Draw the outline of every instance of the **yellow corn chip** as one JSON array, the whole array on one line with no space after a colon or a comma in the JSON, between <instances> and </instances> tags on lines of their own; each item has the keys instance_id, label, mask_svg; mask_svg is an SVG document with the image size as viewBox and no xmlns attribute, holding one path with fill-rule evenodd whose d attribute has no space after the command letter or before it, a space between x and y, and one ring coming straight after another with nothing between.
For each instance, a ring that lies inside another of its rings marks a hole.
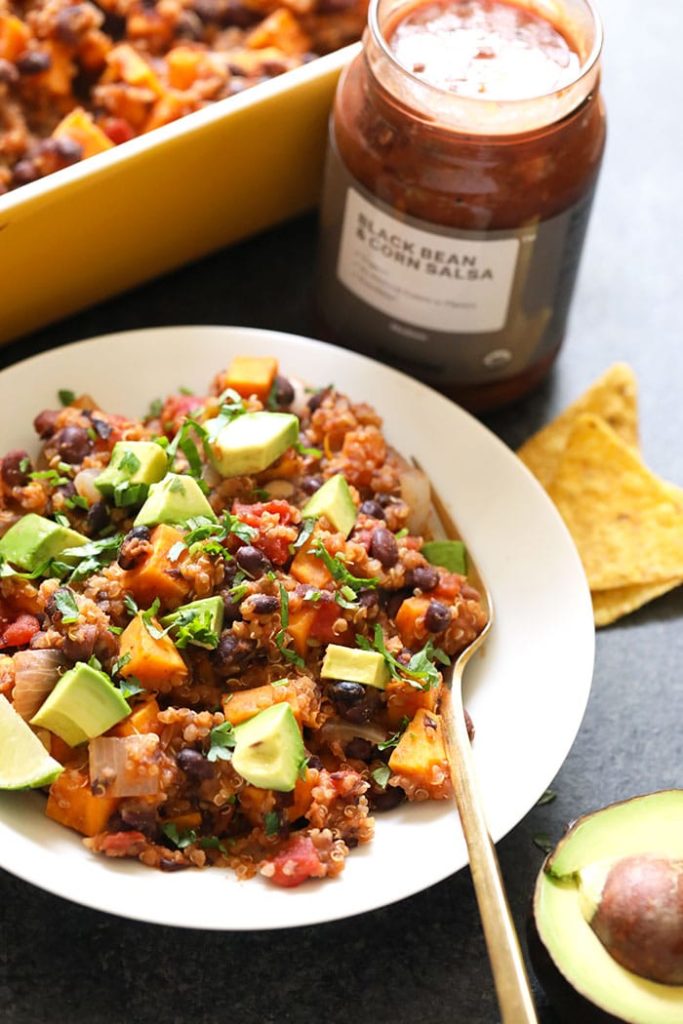
<instances>
[{"instance_id":1,"label":"yellow corn chip","mask_svg":"<svg viewBox=\"0 0 683 1024\"><path fill-rule=\"evenodd\" d=\"M651 473L632 449L597 416L584 414L576 420L555 477L548 491L563 517L576 543L591 589L595 591L644 583L660 583L683 577L683 511L670 486Z\"/></svg>"},{"instance_id":2,"label":"yellow corn chip","mask_svg":"<svg viewBox=\"0 0 683 1024\"><path fill-rule=\"evenodd\" d=\"M633 371L627 364L617 363L609 369L576 401L551 423L532 437L519 449L517 454L547 490L554 477L566 444L577 418L584 413L592 413L603 418L628 446L638 447L637 382Z\"/></svg>"},{"instance_id":3,"label":"yellow corn chip","mask_svg":"<svg viewBox=\"0 0 683 1024\"><path fill-rule=\"evenodd\" d=\"M595 626L600 627L608 625L620 618L640 608L647 603L681 585L682 579L666 580L662 583L638 584L633 586L619 587L591 592L592 596Z\"/></svg>"}]
</instances>

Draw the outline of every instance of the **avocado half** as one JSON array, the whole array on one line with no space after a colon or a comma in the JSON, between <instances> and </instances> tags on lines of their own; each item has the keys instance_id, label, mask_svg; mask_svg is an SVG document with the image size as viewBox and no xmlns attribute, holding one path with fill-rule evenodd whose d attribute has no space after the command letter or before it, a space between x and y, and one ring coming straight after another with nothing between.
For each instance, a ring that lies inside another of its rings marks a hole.
<instances>
[{"instance_id":1,"label":"avocado half","mask_svg":"<svg viewBox=\"0 0 683 1024\"><path fill-rule=\"evenodd\" d=\"M668 863L677 869L683 865L683 790L666 790L617 803L576 820L545 861L536 883L529 932L529 950L535 971L559 1013L571 1024L679 1024L683 1021L683 984L664 984L625 968L610 951L596 933L601 931L598 913L606 905L614 916L614 901L606 902L606 878L620 878L624 867ZM624 922L620 918L611 933L626 939L639 938L641 926L652 930L653 922ZM673 945L679 968L683 959L682 919L680 912L674 922ZM640 907L648 914L648 894L641 894ZM640 899L625 888L626 902ZM674 898L681 907L682 882ZM635 942L636 952L647 944Z\"/></svg>"}]
</instances>

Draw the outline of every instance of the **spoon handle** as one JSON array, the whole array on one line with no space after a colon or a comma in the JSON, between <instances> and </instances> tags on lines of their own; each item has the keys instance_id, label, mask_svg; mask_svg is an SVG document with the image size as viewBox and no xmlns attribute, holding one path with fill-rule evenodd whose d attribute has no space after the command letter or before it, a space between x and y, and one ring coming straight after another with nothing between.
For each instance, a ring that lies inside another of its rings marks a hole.
<instances>
[{"instance_id":1,"label":"spoon handle","mask_svg":"<svg viewBox=\"0 0 683 1024\"><path fill-rule=\"evenodd\" d=\"M459 673L456 666L452 687L444 687L440 709L445 728L445 739L456 801L469 854L469 862L503 1024L538 1024L525 965L505 892L495 848L488 832L479 791L475 766L462 708Z\"/></svg>"}]
</instances>

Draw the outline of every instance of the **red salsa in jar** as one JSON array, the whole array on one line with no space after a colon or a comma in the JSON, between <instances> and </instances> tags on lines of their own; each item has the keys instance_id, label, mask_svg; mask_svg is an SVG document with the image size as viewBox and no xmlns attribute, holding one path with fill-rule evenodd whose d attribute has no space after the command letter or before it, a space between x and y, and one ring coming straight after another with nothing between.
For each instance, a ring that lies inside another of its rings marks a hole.
<instances>
[{"instance_id":1,"label":"red salsa in jar","mask_svg":"<svg viewBox=\"0 0 683 1024\"><path fill-rule=\"evenodd\" d=\"M598 87L601 29L589 0L406 0L372 0L363 51L343 74L335 100L321 219L319 302L322 316L338 341L394 364L474 408L487 408L520 397L538 383L552 364L562 341L605 140L605 114Z\"/></svg>"}]
</instances>

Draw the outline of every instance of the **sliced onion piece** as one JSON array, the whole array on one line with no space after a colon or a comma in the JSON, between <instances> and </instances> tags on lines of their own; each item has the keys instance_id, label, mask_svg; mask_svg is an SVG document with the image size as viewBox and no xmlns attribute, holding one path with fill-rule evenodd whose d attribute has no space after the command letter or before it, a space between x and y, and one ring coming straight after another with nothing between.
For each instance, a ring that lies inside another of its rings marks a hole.
<instances>
[{"instance_id":1,"label":"sliced onion piece","mask_svg":"<svg viewBox=\"0 0 683 1024\"><path fill-rule=\"evenodd\" d=\"M328 720L322 727L320 731L320 739L329 745L334 742L338 742L344 746L355 738L363 738L374 744L382 743L387 737L387 732L376 725L367 723L357 724L335 718Z\"/></svg>"},{"instance_id":2,"label":"sliced onion piece","mask_svg":"<svg viewBox=\"0 0 683 1024\"><path fill-rule=\"evenodd\" d=\"M99 737L89 742L89 774L93 791L99 794L116 797L148 796L158 793L160 783L159 738L155 733L121 737Z\"/></svg>"},{"instance_id":3,"label":"sliced onion piece","mask_svg":"<svg viewBox=\"0 0 683 1024\"><path fill-rule=\"evenodd\" d=\"M12 697L14 708L21 717L28 721L33 717L56 684L66 662L60 651L49 649L42 650L29 650L17 652L13 657L15 681Z\"/></svg>"},{"instance_id":4,"label":"sliced onion piece","mask_svg":"<svg viewBox=\"0 0 683 1024\"><path fill-rule=\"evenodd\" d=\"M412 535L419 535L426 529L431 509L431 496L429 480L424 472L414 467L407 467L400 472L399 476L401 492L401 496L408 506L410 511L407 520L407 528Z\"/></svg>"},{"instance_id":5,"label":"sliced onion piece","mask_svg":"<svg viewBox=\"0 0 683 1024\"><path fill-rule=\"evenodd\" d=\"M102 469L90 468L81 471L74 477L74 486L79 496L83 498L91 505L101 501L102 495L94 484L95 479L101 474Z\"/></svg>"},{"instance_id":6,"label":"sliced onion piece","mask_svg":"<svg viewBox=\"0 0 683 1024\"><path fill-rule=\"evenodd\" d=\"M306 390L307 386L305 382L299 377L288 375L288 379L294 390L294 399L287 410L302 419L308 412L308 402L311 396L310 392Z\"/></svg>"}]
</instances>

